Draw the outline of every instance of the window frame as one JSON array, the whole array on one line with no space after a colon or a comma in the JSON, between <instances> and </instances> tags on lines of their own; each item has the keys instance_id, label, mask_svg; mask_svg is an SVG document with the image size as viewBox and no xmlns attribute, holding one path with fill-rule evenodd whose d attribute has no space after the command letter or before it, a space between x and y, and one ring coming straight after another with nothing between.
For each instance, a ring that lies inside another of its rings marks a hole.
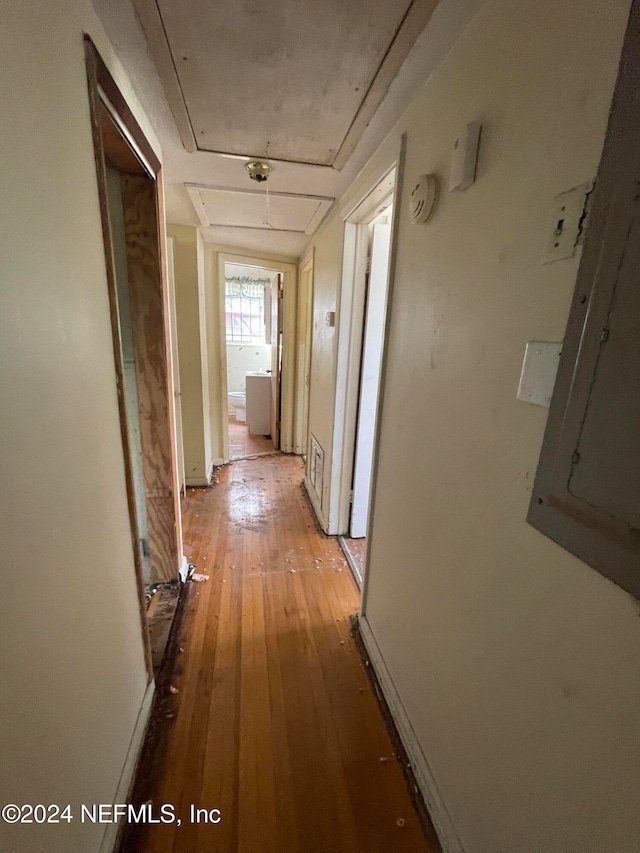
<instances>
[{"instance_id":1,"label":"window frame","mask_svg":"<svg viewBox=\"0 0 640 853\"><path fill-rule=\"evenodd\" d=\"M261 346L266 345L270 345L271 341L271 284L263 284L263 316L264 322L263 326L264 332L263 338L260 342L253 340L238 340L230 339L228 334L227 317L229 313L238 313L236 312L228 312L227 307L227 299L230 298L227 292L227 278L225 274L224 289L224 295L225 333L225 343L228 345L235 345L246 346L257 345Z\"/></svg>"}]
</instances>

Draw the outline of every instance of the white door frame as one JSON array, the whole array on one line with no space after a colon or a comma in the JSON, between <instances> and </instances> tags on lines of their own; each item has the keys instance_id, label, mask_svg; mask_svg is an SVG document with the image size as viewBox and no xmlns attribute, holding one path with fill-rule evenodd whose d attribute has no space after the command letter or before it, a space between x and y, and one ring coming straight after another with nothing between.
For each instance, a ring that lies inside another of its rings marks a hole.
<instances>
[{"instance_id":1,"label":"white door frame","mask_svg":"<svg viewBox=\"0 0 640 853\"><path fill-rule=\"evenodd\" d=\"M294 453L305 456L308 452L308 425L310 382L310 372L313 332L313 296L314 252L299 270L298 295L296 310L297 317L296 344L296 378L295 401L294 443Z\"/></svg>"},{"instance_id":2,"label":"white door frame","mask_svg":"<svg viewBox=\"0 0 640 853\"><path fill-rule=\"evenodd\" d=\"M387 307L387 294L391 228L390 224L382 224L375 221L370 227L370 249L364 322L363 327L357 423L355 433L354 459L349 527L349 536L359 538L366 536L366 529L372 484L371 476L382 358Z\"/></svg>"},{"instance_id":3,"label":"white door frame","mask_svg":"<svg viewBox=\"0 0 640 853\"><path fill-rule=\"evenodd\" d=\"M281 415L280 448L285 453L293 453L294 398L295 393L296 290L297 280L297 268L296 264L248 255L225 252L217 252L217 273L220 325L220 350L217 362L219 369L217 386L220 390L218 408L224 421L222 425L223 445L223 458L225 463L229 461L229 441L227 419L228 404L227 397L227 369L225 307L225 264L237 264L256 267L283 273L283 329L281 383Z\"/></svg>"},{"instance_id":4,"label":"white door frame","mask_svg":"<svg viewBox=\"0 0 640 853\"><path fill-rule=\"evenodd\" d=\"M168 235L166 256L167 268L168 302L170 347L172 358L172 370L174 405L175 450L177 462L177 471L179 487L182 495L186 494L184 450L179 365L179 356L177 342L177 321L174 266L174 238Z\"/></svg>"},{"instance_id":5,"label":"white door frame","mask_svg":"<svg viewBox=\"0 0 640 853\"><path fill-rule=\"evenodd\" d=\"M393 284L406 138L403 133L396 157L381 170L355 202L342 212L345 223L342 278L339 296L337 361L330 497L328 519L328 533L334 535L347 535L349 530L350 506L359 398L360 366L364 328L364 310L368 245L368 224L393 201L393 209L387 291L387 310L375 433L372 473L372 490L367 527L367 537L370 531L375 495L379 427L382 407L383 383L386 362L387 336Z\"/></svg>"}]
</instances>

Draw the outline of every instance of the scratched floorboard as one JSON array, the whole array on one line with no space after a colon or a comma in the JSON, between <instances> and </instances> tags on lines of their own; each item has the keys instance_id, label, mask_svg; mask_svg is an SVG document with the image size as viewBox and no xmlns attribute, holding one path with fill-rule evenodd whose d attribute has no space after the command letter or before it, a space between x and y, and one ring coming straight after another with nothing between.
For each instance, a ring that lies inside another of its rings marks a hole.
<instances>
[{"instance_id":1,"label":"scratched floorboard","mask_svg":"<svg viewBox=\"0 0 640 853\"><path fill-rule=\"evenodd\" d=\"M302 464L298 458L279 455L234 463L221 471L215 488L189 491L184 502L184 535L187 555L210 580L190 585L188 608L179 642L182 649L172 683L160 687L166 693L155 729L158 752L151 776L138 787L138 796L151 800L156 809L163 803L173 804L183 823L129 830L121 850L146 853L436 853L425 840L380 713L350 633L348 616L358 610L359 594L338 543L318 532L302 489ZM189 823L189 806L221 812L218 824Z\"/></svg>"}]
</instances>

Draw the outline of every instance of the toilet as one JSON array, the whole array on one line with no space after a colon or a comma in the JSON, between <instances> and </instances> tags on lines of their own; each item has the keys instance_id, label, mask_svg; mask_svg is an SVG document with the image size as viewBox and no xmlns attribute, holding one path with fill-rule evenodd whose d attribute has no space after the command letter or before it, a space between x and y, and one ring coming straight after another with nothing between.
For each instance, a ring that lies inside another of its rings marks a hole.
<instances>
[{"instance_id":1,"label":"toilet","mask_svg":"<svg viewBox=\"0 0 640 853\"><path fill-rule=\"evenodd\" d=\"M246 396L245 392L230 392L228 396L229 409L233 409L237 422L246 422Z\"/></svg>"}]
</instances>

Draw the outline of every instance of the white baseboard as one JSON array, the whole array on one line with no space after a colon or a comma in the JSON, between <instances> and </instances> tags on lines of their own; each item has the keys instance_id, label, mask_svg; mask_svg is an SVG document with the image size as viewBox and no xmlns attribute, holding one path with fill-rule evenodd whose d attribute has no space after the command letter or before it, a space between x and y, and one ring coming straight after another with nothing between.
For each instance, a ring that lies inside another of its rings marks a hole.
<instances>
[{"instance_id":1,"label":"white baseboard","mask_svg":"<svg viewBox=\"0 0 640 853\"><path fill-rule=\"evenodd\" d=\"M192 478L186 478L185 483L187 487L199 487L208 486L209 482L206 478L200 477L194 477Z\"/></svg>"},{"instance_id":2,"label":"white baseboard","mask_svg":"<svg viewBox=\"0 0 640 853\"><path fill-rule=\"evenodd\" d=\"M321 508L319 499L311 482L307 476L304 477L304 485L319 524L324 531L327 532L327 522Z\"/></svg>"},{"instance_id":3,"label":"white baseboard","mask_svg":"<svg viewBox=\"0 0 640 853\"><path fill-rule=\"evenodd\" d=\"M147 686L133 732L113 802L117 804L128 802L131 787L138 764L147 728L153 698L155 690L155 682L151 681ZM116 844L122 823L107 823L100 849L100 853L114 853Z\"/></svg>"},{"instance_id":4,"label":"white baseboard","mask_svg":"<svg viewBox=\"0 0 640 853\"><path fill-rule=\"evenodd\" d=\"M441 844L443 853L464 853L464 849L449 813L443 801L433 774L417 738L366 617L360 615L359 620L360 632L372 666L385 698L400 738L408 756L415 778Z\"/></svg>"},{"instance_id":5,"label":"white baseboard","mask_svg":"<svg viewBox=\"0 0 640 853\"><path fill-rule=\"evenodd\" d=\"M225 464L225 460L221 457L217 458L212 458L209 462L207 466L207 485L211 482L211 478L214 472L214 468Z\"/></svg>"}]
</instances>

